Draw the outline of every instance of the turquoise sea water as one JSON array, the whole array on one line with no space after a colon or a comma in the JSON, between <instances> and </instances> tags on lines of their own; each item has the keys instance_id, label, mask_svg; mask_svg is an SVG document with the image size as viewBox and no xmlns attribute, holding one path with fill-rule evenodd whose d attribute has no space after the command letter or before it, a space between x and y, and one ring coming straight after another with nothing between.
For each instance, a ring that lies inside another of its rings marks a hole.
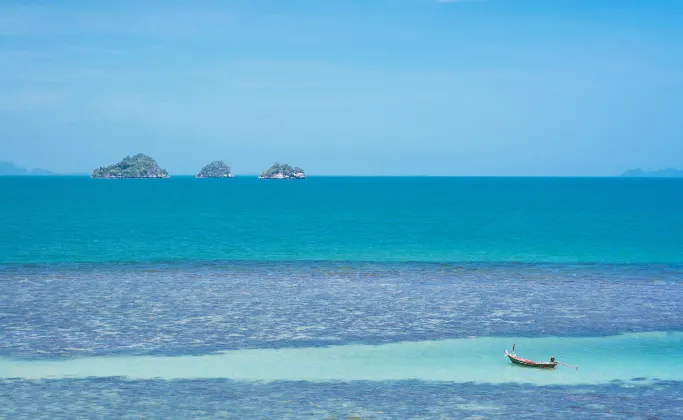
<instances>
[{"instance_id":1,"label":"turquoise sea water","mask_svg":"<svg viewBox=\"0 0 683 420\"><path fill-rule=\"evenodd\" d=\"M356 178L312 177L302 182L282 182L242 178L227 180L197 180L188 177L163 180L93 180L83 177L0 177L3 204L0 209L0 263L22 263L100 261L238 260L463 261L683 263L683 179L498 178Z\"/></svg>"},{"instance_id":2,"label":"turquoise sea water","mask_svg":"<svg viewBox=\"0 0 683 420\"><path fill-rule=\"evenodd\" d=\"M165 180L93 180L83 177L0 177L0 418L347 418L598 418L678 418L683 412L683 179L502 178L354 178L312 177L304 181L261 181L251 178L205 181L182 176ZM514 343L520 356L544 361L550 356L581 367L547 372L512 366L502 353Z\"/></svg>"}]
</instances>

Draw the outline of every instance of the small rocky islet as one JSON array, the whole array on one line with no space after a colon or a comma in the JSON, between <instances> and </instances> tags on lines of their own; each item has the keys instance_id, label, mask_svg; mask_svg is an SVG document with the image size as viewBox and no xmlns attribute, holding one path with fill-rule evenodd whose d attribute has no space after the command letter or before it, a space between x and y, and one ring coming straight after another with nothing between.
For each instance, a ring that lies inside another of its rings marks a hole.
<instances>
[{"instance_id":1,"label":"small rocky islet","mask_svg":"<svg viewBox=\"0 0 683 420\"><path fill-rule=\"evenodd\" d=\"M123 160L116 164L96 169L92 173L91 178L119 179L128 178L145 178L149 179L160 178L169 178L168 172L160 167L154 159L141 153L131 156L126 156Z\"/></svg>"},{"instance_id":2,"label":"small rocky islet","mask_svg":"<svg viewBox=\"0 0 683 420\"><path fill-rule=\"evenodd\" d=\"M305 175L304 170L298 167L293 167L287 164L280 164L276 162L267 170L262 173L258 178L261 179L305 179Z\"/></svg>"},{"instance_id":3,"label":"small rocky islet","mask_svg":"<svg viewBox=\"0 0 683 420\"><path fill-rule=\"evenodd\" d=\"M230 167L221 160L210 163L203 167L200 171L196 176L196 178L230 178L234 177Z\"/></svg>"}]
</instances>

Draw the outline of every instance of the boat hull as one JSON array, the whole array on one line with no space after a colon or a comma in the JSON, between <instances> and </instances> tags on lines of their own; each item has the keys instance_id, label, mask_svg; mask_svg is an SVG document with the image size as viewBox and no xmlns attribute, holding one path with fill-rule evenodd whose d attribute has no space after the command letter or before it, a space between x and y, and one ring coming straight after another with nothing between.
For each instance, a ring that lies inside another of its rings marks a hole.
<instances>
[{"instance_id":1,"label":"boat hull","mask_svg":"<svg viewBox=\"0 0 683 420\"><path fill-rule=\"evenodd\" d=\"M521 358L514 354L510 354L506 349L505 353L512 363L521 366L538 368L545 369L552 369L556 368L557 364L556 362L538 362L526 359Z\"/></svg>"}]
</instances>

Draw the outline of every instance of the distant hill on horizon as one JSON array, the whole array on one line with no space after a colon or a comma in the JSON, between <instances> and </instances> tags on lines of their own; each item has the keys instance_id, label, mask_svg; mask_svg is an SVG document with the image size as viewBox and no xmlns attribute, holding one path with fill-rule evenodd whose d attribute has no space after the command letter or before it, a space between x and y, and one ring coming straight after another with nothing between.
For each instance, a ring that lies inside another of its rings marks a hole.
<instances>
[{"instance_id":1,"label":"distant hill on horizon","mask_svg":"<svg viewBox=\"0 0 683 420\"><path fill-rule=\"evenodd\" d=\"M645 171L640 168L635 169L631 169L626 171L621 174L622 177L683 177L683 170L680 170L672 168L668 168L651 171Z\"/></svg>"},{"instance_id":2,"label":"distant hill on horizon","mask_svg":"<svg viewBox=\"0 0 683 420\"><path fill-rule=\"evenodd\" d=\"M37 168L36 169L28 170L25 168L17 166L11 161L6 161L4 162L0 162L0 176L7 175L22 175L29 176L54 175L58 175L50 171L45 170Z\"/></svg>"}]
</instances>

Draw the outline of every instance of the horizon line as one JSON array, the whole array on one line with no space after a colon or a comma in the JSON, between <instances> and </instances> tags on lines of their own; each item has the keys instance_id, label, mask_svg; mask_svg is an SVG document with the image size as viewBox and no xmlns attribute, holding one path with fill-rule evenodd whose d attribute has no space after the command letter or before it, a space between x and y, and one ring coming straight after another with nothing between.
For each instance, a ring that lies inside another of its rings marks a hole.
<instances>
[{"instance_id":1,"label":"horizon line","mask_svg":"<svg viewBox=\"0 0 683 420\"><path fill-rule=\"evenodd\" d=\"M675 178L680 177L652 176L625 176L621 174L613 175L430 175L422 174L400 175L392 175L388 174L384 175L350 174L313 174L305 176L307 178L312 177L316 178L320 177L333 178ZM0 177L29 178L70 177L91 177L90 173L54 173L52 174L0 174ZM169 173L169 178L175 177L188 178L197 178L195 174ZM261 174L255 173L247 173L245 174L234 174L234 178L246 178L257 177ZM165 179L163 178L112 178L115 179ZM200 178L203 179L224 179L222 178Z\"/></svg>"}]
</instances>

